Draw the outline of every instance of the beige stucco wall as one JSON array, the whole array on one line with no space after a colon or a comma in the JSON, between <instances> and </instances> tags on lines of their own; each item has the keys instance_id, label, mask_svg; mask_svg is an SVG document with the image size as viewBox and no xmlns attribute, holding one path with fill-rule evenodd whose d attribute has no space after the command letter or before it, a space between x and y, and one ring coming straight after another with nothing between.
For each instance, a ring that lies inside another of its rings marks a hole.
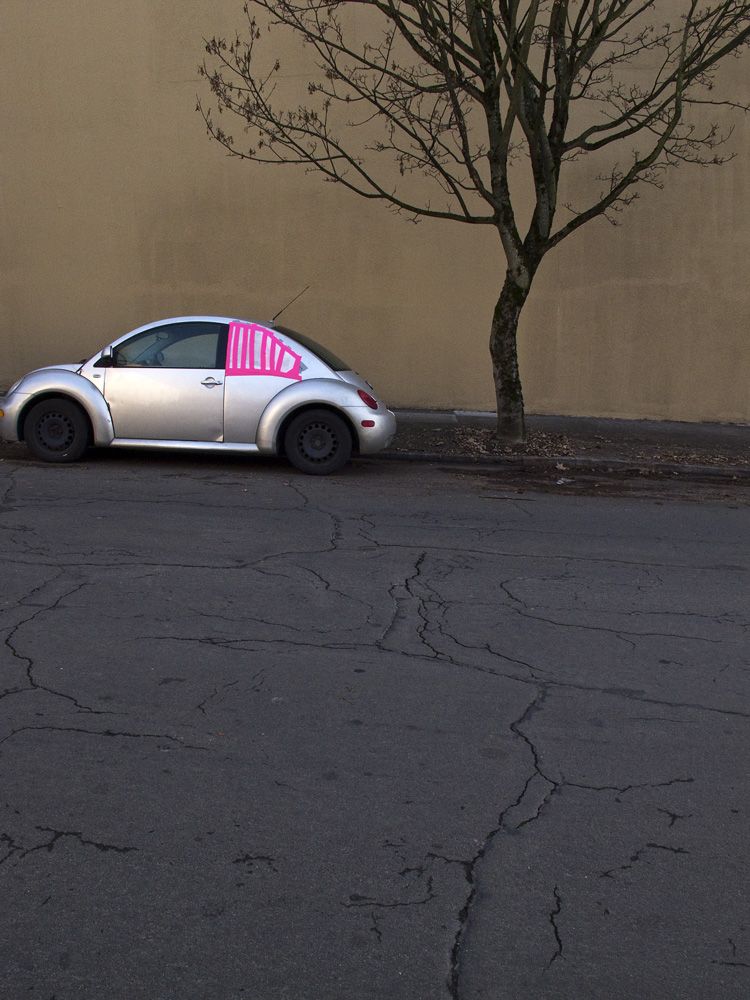
<instances>
[{"instance_id":1,"label":"beige stucco wall","mask_svg":"<svg viewBox=\"0 0 750 1000\"><path fill-rule=\"evenodd\" d=\"M35 365L82 357L113 337L151 319L196 311L266 319L307 283L312 287L283 317L346 356L396 405L490 409L494 403L487 351L489 320L503 270L495 235L488 229L436 222L414 225L300 171L258 167L229 159L207 138L195 108L203 37L242 25L241 0L71 0L53 5L39 0L3 0L0 66L2 141L0 156L0 385ZM522 321L521 356L527 408L534 412L750 422L750 317L748 175L750 168L750 126L740 120L734 142L737 158L721 170L679 169L663 193L648 188L617 229L595 221L546 259ZM747 62L730 67L739 88L746 82Z\"/></svg>"}]
</instances>

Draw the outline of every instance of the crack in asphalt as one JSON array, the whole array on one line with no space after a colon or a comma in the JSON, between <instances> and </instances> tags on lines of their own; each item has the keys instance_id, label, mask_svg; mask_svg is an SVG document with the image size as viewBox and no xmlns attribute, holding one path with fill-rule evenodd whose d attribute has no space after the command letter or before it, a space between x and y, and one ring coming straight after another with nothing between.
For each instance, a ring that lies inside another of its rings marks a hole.
<instances>
[{"instance_id":1,"label":"crack in asphalt","mask_svg":"<svg viewBox=\"0 0 750 1000\"><path fill-rule=\"evenodd\" d=\"M385 651L404 653L403 645L399 643L395 649L385 644L400 625L404 625L408 628L411 624L410 610L414 608L416 618L414 632L419 643L426 652L422 655L428 659L453 661L451 657L437 649L426 636L427 630L432 625L427 608L429 601L415 591L415 582L420 580L427 553L422 551L416 558L413 567L406 573L401 581L392 584L388 589L388 595L393 605L391 618L373 644L377 648Z\"/></svg>"},{"instance_id":2,"label":"crack in asphalt","mask_svg":"<svg viewBox=\"0 0 750 1000\"><path fill-rule=\"evenodd\" d=\"M744 629L750 628L750 623L739 621L725 613L708 614L695 611L653 610L646 609L624 610L616 610L604 607L595 607L587 603L585 607L586 613L644 618L654 617L673 618L687 618L713 622L720 625L732 625ZM528 611L528 603L514 594L509 585L518 578L514 576L507 579L499 584L500 588L513 602L520 605ZM565 579L576 580L569 573L533 578L538 582L556 581ZM562 608L551 608L547 605L535 606L534 611L544 606L549 610L566 610ZM699 637L686 635L676 637L695 638ZM637 635L653 633L632 633ZM638 591L645 589L639 586Z\"/></svg>"},{"instance_id":3,"label":"crack in asphalt","mask_svg":"<svg viewBox=\"0 0 750 1000\"><path fill-rule=\"evenodd\" d=\"M608 869L599 873L600 878L615 879L617 873L628 871L635 867L642 859L645 854L649 851L656 850L663 851L677 855L688 855L690 852L684 848L650 842L641 848L635 851L630 857L628 863L614 868Z\"/></svg>"},{"instance_id":4,"label":"crack in asphalt","mask_svg":"<svg viewBox=\"0 0 750 1000\"><path fill-rule=\"evenodd\" d=\"M74 696L40 683L34 675L34 659L19 651L15 641L18 630L34 621L42 615L56 610L64 600L79 592L89 584L84 580L62 594L50 604L37 609L33 614L17 623L8 632L4 640L4 644L13 658L25 664L25 673L27 680L27 686L11 688L0 692L0 699L29 692L41 691L72 703L78 711L94 715L110 715L114 713L105 710L95 709L78 701ZM38 593L47 586L56 582L64 575L62 570L58 575L39 585L18 601L18 606L26 604L30 598Z\"/></svg>"},{"instance_id":5,"label":"crack in asphalt","mask_svg":"<svg viewBox=\"0 0 750 1000\"><path fill-rule=\"evenodd\" d=\"M726 966L731 967L750 968L750 963L738 960L737 959L737 947L736 943L732 938L728 938L727 940L731 950L731 959L714 959L710 960L710 964Z\"/></svg>"},{"instance_id":6,"label":"crack in asphalt","mask_svg":"<svg viewBox=\"0 0 750 1000\"><path fill-rule=\"evenodd\" d=\"M520 725L541 708L547 695L546 689L538 690L534 698L525 708L521 716L512 722L509 727L515 736L523 740L531 751L534 764L534 772L526 781L520 793L512 803L500 812L496 825L486 834L482 843L472 858L461 862L469 891L457 917L457 927L450 953L449 963L448 990L452 1000L460 1000L461 959L473 905L477 894L477 870L492 844L505 825L505 818L509 811L521 803L535 774L541 774L536 748L520 729Z\"/></svg>"},{"instance_id":7,"label":"crack in asphalt","mask_svg":"<svg viewBox=\"0 0 750 1000\"><path fill-rule=\"evenodd\" d=\"M296 561L292 568L296 571L307 574L322 585L324 592L334 594L349 602L355 603L369 610L368 624L373 624L372 617L375 612L374 605L352 594L335 587L331 581L326 579L321 573ZM294 575L282 570L275 571L269 570L258 570L256 566L255 570L263 575L284 579L294 582ZM289 628L289 624L285 624L284 628Z\"/></svg>"},{"instance_id":8,"label":"crack in asphalt","mask_svg":"<svg viewBox=\"0 0 750 1000\"><path fill-rule=\"evenodd\" d=\"M433 878L428 875L424 897L419 899L383 901L377 900L372 897L354 893L349 896L348 901L342 902L342 906L349 908L365 908L369 907L387 909L392 909L426 905L438 896L433 887Z\"/></svg>"},{"instance_id":9,"label":"crack in asphalt","mask_svg":"<svg viewBox=\"0 0 750 1000\"><path fill-rule=\"evenodd\" d=\"M23 852L22 858L37 851L45 850L51 853L59 841L65 838L71 838L78 841L83 846L90 846L101 852L112 852L123 854L139 850L139 848L128 846L124 846L96 841L87 838L79 831L58 830L50 827L42 826L35 826L38 831L51 833L52 837L49 841L27 849Z\"/></svg>"},{"instance_id":10,"label":"crack in asphalt","mask_svg":"<svg viewBox=\"0 0 750 1000\"><path fill-rule=\"evenodd\" d=\"M2 832L0 835L0 846L4 847L6 852L0 858L0 866L16 854L21 852L24 850L23 845L16 842L9 834Z\"/></svg>"},{"instance_id":11,"label":"crack in asphalt","mask_svg":"<svg viewBox=\"0 0 750 1000\"><path fill-rule=\"evenodd\" d=\"M187 743L178 737L167 734L143 733L124 731L117 731L108 729L102 730L92 730L79 727L48 725L26 725L14 729L0 739L1 746L20 734L27 732L47 732L80 734L98 737L153 740L165 740L175 744L180 748L204 751L211 751L210 747Z\"/></svg>"},{"instance_id":12,"label":"crack in asphalt","mask_svg":"<svg viewBox=\"0 0 750 1000\"><path fill-rule=\"evenodd\" d=\"M591 625L562 621L541 615L531 613L525 602L514 596L507 586L514 578L500 583L500 587L512 602L521 606L516 608L513 603L504 605L507 609L523 618L562 628L605 633L610 634L634 647L632 639L649 638L659 638L682 639L717 645L722 645L722 640L702 636L665 632L641 632L598 625ZM718 621L717 617L711 620Z\"/></svg>"},{"instance_id":13,"label":"crack in asphalt","mask_svg":"<svg viewBox=\"0 0 750 1000\"><path fill-rule=\"evenodd\" d=\"M469 891L457 919L458 926L450 952L448 990L452 1000L460 1000L461 958L478 889L478 869L496 838L504 832L516 832L538 820L554 795L569 787L596 792L615 792L620 795L639 790L669 787L678 784L688 784L694 781L693 777L671 779L657 782L630 783L625 785L596 785L570 781L563 777L558 780L551 777L543 770L540 754L534 742L522 727L537 713L542 711L548 696L550 685L542 684L521 715L509 724L510 731L526 745L531 756L533 769L515 799L503 808L495 825L485 837L480 847L471 859L442 858L447 862L459 864L462 868ZM513 811L521 807L536 778L544 783L547 790L532 815L511 826L508 820ZM554 890L556 906L549 917L558 947L547 967L564 954L556 920L563 906L557 885ZM650 843L644 849L663 849L677 854L688 853L685 849Z\"/></svg>"},{"instance_id":14,"label":"crack in asphalt","mask_svg":"<svg viewBox=\"0 0 750 1000\"><path fill-rule=\"evenodd\" d=\"M657 811L669 817L669 828L672 828L678 820L682 820L692 818L693 814L692 813L686 814L679 814L665 808L657 807Z\"/></svg>"},{"instance_id":15,"label":"crack in asphalt","mask_svg":"<svg viewBox=\"0 0 750 1000\"><path fill-rule=\"evenodd\" d=\"M257 646L283 646L330 650L377 649L413 660L453 666L537 688L541 685L546 688L586 692L624 699L640 704L702 712L746 719L750 718L750 713L735 708L707 705L695 702L683 702L651 697L640 691L549 679L540 680L538 674L547 673L523 661L516 660L485 646L472 647L499 657L504 661L517 663L528 669L537 671L537 677L523 676L459 660L447 653L436 650L437 655L418 653L404 648L392 649L384 645L379 637L372 641L362 641L312 642L287 638L260 638L256 636L229 638L214 636L183 636L167 634L149 634L132 637L126 641L159 641L204 644L212 646L221 646L239 651L254 651ZM271 627L275 624L261 621Z\"/></svg>"},{"instance_id":16,"label":"crack in asphalt","mask_svg":"<svg viewBox=\"0 0 750 1000\"><path fill-rule=\"evenodd\" d=\"M685 778L675 778L659 782L651 782L635 783L622 786L612 785L594 785L574 782L564 779L560 782L561 787L572 787L585 790L598 791L612 791L622 794L635 790L652 789L669 787L678 784L688 784L693 783L695 779L691 777ZM618 797L614 801L620 801Z\"/></svg>"},{"instance_id":17,"label":"crack in asphalt","mask_svg":"<svg viewBox=\"0 0 750 1000\"><path fill-rule=\"evenodd\" d=\"M330 650L334 651L345 650L351 650L368 646L369 644L342 641L330 643L313 643L285 638L273 639L268 639L256 637L240 637L231 639L222 637L206 636L147 635L131 637L128 642L138 642L143 641L154 642L159 641L185 643L191 643L231 649L240 652L252 652L256 646L284 646Z\"/></svg>"},{"instance_id":18,"label":"crack in asphalt","mask_svg":"<svg viewBox=\"0 0 750 1000\"><path fill-rule=\"evenodd\" d=\"M555 900L555 907L549 912L549 921L552 927L556 944L556 949L549 961L547 965L547 971L557 959L564 957L563 952L563 943L560 934L557 919L561 912L562 908L562 899L559 893L558 886L554 886L553 893Z\"/></svg>"},{"instance_id":19,"label":"crack in asphalt","mask_svg":"<svg viewBox=\"0 0 750 1000\"><path fill-rule=\"evenodd\" d=\"M92 847L103 853L112 852L120 854L132 853L140 848L115 844L94 840L87 837L80 831L70 830L59 830L53 827L36 825L35 829L42 833L52 834L49 839L29 847L17 842L6 833L0 833L0 844L7 846L7 852L0 858L0 866L17 855L19 859L24 859L30 855L42 851L52 853L59 842L67 838L74 840L82 846Z\"/></svg>"},{"instance_id":20,"label":"crack in asphalt","mask_svg":"<svg viewBox=\"0 0 750 1000\"><path fill-rule=\"evenodd\" d=\"M239 683L239 679L237 679L219 686L215 686L211 694L195 706L196 710L201 712L205 717L206 713L206 709L205 706L211 701L215 699L220 692L237 685Z\"/></svg>"}]
</instances>

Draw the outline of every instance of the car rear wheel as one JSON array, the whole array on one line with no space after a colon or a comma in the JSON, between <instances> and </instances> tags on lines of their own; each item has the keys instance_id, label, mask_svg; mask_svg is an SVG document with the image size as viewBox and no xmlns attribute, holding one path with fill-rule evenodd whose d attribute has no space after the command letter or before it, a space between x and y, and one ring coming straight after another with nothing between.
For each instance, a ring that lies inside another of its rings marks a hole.
<instances>
[{"instance_id":1,"label":"car rear wheel","mask_svg":"<svg viewBox=\"0 0 750 1000\"><path fill-rule=\"evenodd\" d=\"M334 413L326 410L307 410L292 419L286 430L284 437L285 452L290 462L298 469L308 474L321 475L332 473L342 468L350 459L352 451L352 438L351 433L345 421Z\"/></svg>"},{"instance_id":2,"label":"car rear wheel","mask_svg":"<svg viewBox=\"0 0 750 1000\"><path fill-rule=\"evenodd\" d=\"M68 400L60 398L51 398L39 402L30 409L24 420L23 429L24 439L30 452L38 459L49 462L65 462L74 461L80 458L89 444L90 433L88 420L78 405Z\"/></svg>"}]
</instances>

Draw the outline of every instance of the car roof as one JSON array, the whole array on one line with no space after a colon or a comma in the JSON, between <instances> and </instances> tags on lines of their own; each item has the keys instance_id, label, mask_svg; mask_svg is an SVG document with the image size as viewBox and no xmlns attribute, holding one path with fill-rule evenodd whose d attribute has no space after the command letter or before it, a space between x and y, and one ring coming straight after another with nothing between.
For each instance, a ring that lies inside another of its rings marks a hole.
<instances>
[{"instance_id":1,"label":"car roof","mask_svg":"<svg viewBox=\"0 0 750 1000\"><path fill-rule=\"evenodd\" d=\"M127 332L109 343L115 345L135 334L146 332L151 329L174 324L194 322L205 322L227 324L234 322L249 323L255 323L259 321L242 319L238 317L207 315L188 315L161 319L144 324ZM269 329L275 329L272 322L258 324Z\"/></svg>"}]
</instances>

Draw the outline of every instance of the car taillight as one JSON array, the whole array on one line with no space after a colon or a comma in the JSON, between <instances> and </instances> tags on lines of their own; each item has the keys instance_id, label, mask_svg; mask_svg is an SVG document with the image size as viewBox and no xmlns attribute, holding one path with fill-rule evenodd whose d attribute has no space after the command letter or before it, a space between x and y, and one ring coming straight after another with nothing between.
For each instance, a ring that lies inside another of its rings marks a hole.
<instances>
[{"instance_id":1,"label":"car taillight","mask_svg":"<svg viewBox=\"0 0 750 1000\"><path fill-rule=\"evenodd\" d=\"M358 389L358 395L367 406L373 410L377 410L378 406L378 402L367 392L361 389Z\"/></svg>"}]
</instances>

